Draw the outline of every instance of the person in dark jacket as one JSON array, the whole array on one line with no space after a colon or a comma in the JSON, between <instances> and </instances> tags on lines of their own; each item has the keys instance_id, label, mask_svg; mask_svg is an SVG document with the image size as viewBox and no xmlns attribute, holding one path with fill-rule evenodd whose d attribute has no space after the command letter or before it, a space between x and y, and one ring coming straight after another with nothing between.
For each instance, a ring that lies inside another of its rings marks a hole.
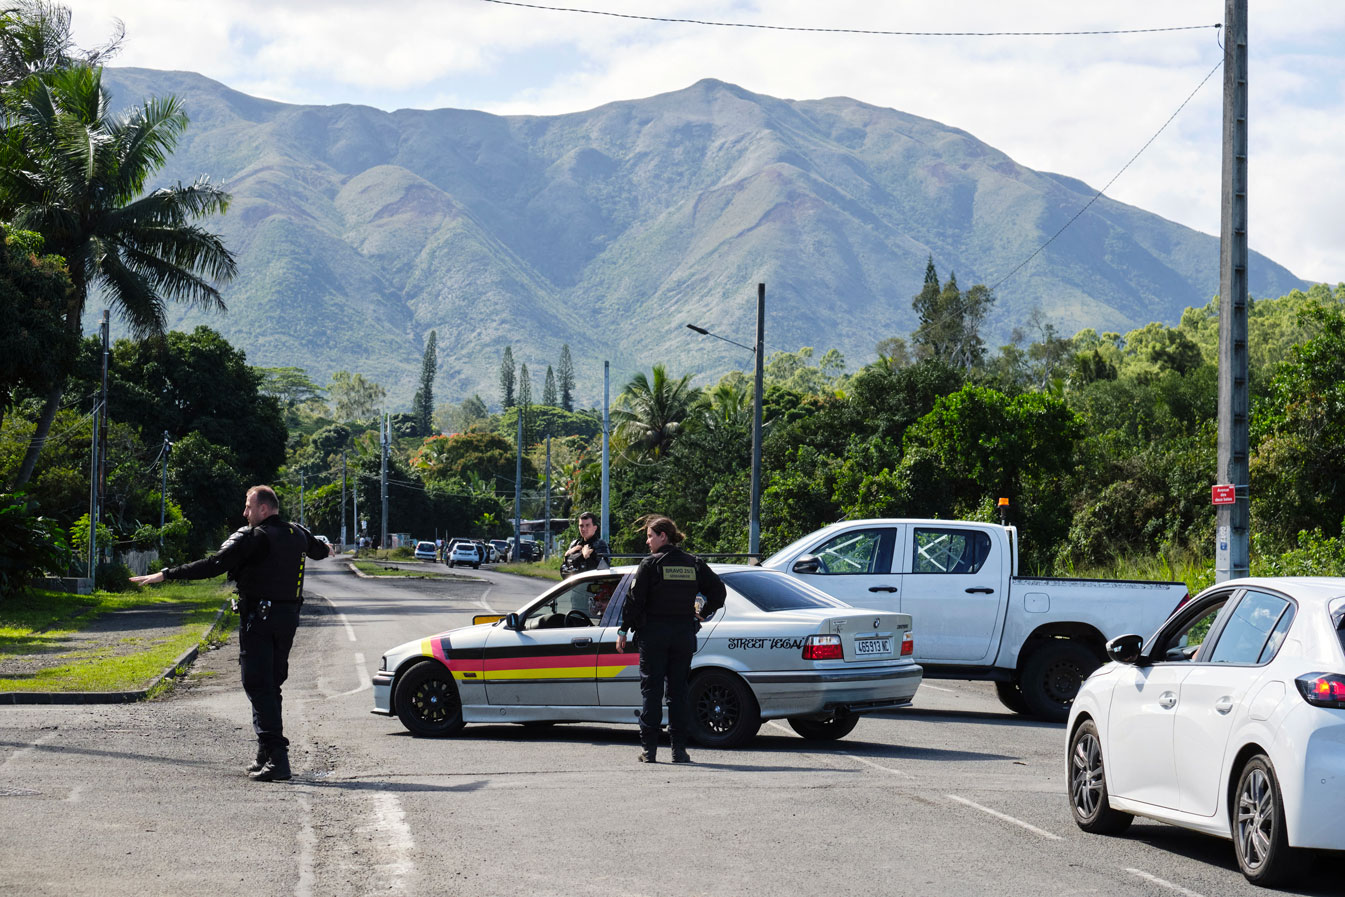
<instances>
[{"instance_id":1,"label":"person in dark jacket","mask_svg":"<svg viewBox=\"0 0 1345 897\"><path fill-rule=\"evenodd\" d=\"M596 516L590 512L584 512L579 517L578 522L580 537L574 540L565 552L561 567L561 574L568 576L610 565L610 551L606 542L599 535L599 529Z\"/></svg>"},{"instance_id":2,"label":"person in dark jacket","mask_svg":"<svg viewBox=\"0 0 1345 897\"><path fill-rule=\"evenodd\" d=\"M626 652L629 631L634 630L638 644L642 701L639 762L655 763L666 679L668 694L669 733L674 763L692 763L686 749L690 723L689 674L700 620L707 618L724 605L726 590L718 575L702 560L678 547L685 538L670 518L655 515L645 519L647 545L652 554L641 562L623 608L617 643L618 652ZM697 595L704 595L706 601L698 614L696 606Z\"/></svg>"},{"instance_id":3,"label":"person in dark jacket","mask_svg":"<svg viewBox=\"0 0 1345 897\"><path fill-rule=\"evenodd\" d=\"M234 532L212 556L131 580L144 586L170 580L207 579L226 572L237 585L240 618L239 650L242 684L252 706L253 727L258 739L257 756L247 771L253 780L266 782L291 779L287 740L283 733L281 688L287 677L289 654L300 618L305 558L322 559L336 552L301 526L281 519L278 498L269 486L256 486L248 491L243 514L249 525Z\"/></svg>"}]
</instances>

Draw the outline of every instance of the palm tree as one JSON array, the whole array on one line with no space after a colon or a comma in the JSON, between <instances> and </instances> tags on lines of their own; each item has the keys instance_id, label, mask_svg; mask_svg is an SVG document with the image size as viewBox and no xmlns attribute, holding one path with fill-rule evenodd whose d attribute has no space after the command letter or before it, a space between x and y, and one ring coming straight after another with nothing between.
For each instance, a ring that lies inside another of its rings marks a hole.
<instances>
[{"instance_id":1,"label":"palm tree","mask_svg":"<svg viewBox=\"0 0 1345 897\"><path fill-rule=\"evenodd\" d=\"M29 83L10 112L10 124L0 145L0 218L43 235L47 251L65 257L74 287L65 314L66 327L78 335L90 287L99 286L138 337L163 331L166 299L178 300L221 311L225 305L215 284L234 276L236 261L219 237L190 222L227 209L230 195L201 178L191 185L179 184L144 193L145 181L163 166L188 122L177 98L151 99L125 116L112 117L100 67L76 66L57 70ZM62 396L64 383L51 389L14 485L28 481Z\"/></svg>"},{"instance_id":2,"label":"palm tree","mask_svg":"<svg viewBox=\"0 0 1345 897\"><path fill-rule=\"evenodd\" d=\"M691 375L685 375L679 379L672 379L663 365L655 364L652 368L652 382L641 372L634 375L618 398L613 413L619 433L629 445L640 448L656 457L661 457L672 443L684 423L703 401L699 390L690 386Z\"/></svg>"},{"instance_id":3,"label":"palm tree","mask_svg":"<svg viewBox=\"0 0 1345 897\"><path fill-rule=\"evenodd\" d=\"M9 95L11 91L18 93L28 83L58 70L78 65L94 66L118 52L125 28L120 21L115 21L113 35L102 47L87 51L76 49L72 35L70 8L45 0L11 0L10 5L0 11L0 87Z\"/></svg>"}]
</instances>

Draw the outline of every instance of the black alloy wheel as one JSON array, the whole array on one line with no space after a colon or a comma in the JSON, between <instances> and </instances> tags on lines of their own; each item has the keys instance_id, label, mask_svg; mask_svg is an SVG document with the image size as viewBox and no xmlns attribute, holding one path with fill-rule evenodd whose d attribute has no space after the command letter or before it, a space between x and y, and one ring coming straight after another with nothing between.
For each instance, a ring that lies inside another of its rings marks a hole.
<instances>
[{"instance_id":1,"label":"black alloy wheel","mask_svg":"<svg viewBox=\"0 0 1345 897\"><path fill-rule=\"evenodd\" d=\"M424 737L437 737L452 734L462 729L464 725L460 698L451 674L440 662L427 660L415 665L402 676L395 690L394 707L401 722L414 735Z\"/></svg>"},{"instance_id":2,"label":"black alloy wheel","mask_svg":"<svg viewBox=\"0 0 1345 897\"><path fill-rule=\"evenodd\" d=\"M742 746L755 736L761 724L759 707L749 688L738 676L719 670L708 670L694 676L690 684L691 738L702 746L713 748L730 748Z\"/></svg>"},{"instance_id":3,"label":"black alloy wheel","mask_svg":"<svg viewBox=\"0 0 1345 897\"><path fill-rule=\"evenodd\" d=\"M1071 706L1084 680L1101 665L1101 661L1089 648L1078 642L1062 639L1050 639L1029 656L1023 665L1019 686L1024 702L1031 713L1041 719L1054 722L1064 722L1068 717Z\"/></svg>"}]
</instances>

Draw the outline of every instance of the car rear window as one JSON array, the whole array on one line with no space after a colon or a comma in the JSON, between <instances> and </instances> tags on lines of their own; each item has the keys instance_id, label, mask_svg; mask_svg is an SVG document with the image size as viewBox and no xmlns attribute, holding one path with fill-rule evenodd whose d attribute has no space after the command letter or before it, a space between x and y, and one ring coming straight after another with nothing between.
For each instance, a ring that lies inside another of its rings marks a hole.
<instances>
[{"instance_id":1,"label":"car rear window","mask_svg":"<svg viewBox=\"0 0 1345 897\"><path fill-rule=\"evenodd\" d=\"M723 574L722 579L725 584L761 610L771 612L820 607L841 607L845 605L788 576L764 571L758 572L743 572Z\"/></svg>"}]
</instances>

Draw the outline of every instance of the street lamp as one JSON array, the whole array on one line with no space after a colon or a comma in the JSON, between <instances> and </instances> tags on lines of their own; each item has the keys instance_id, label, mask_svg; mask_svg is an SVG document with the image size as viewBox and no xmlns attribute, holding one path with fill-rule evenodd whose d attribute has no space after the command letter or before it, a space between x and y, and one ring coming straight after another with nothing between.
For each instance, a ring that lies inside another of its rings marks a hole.
<instances>
[{"instance_id":1,"label":"street lamp","mask_svg":"<svg viewBox=\"0 0 1345 897\"><path fill-rule=\"evenodd\" d=\"M755 357L754 408L752 439L752 459L749 524L749 553L760 560L760 506L761 484L762 430L764 321L765 309L765 283L758 283L756 335L755 349L691 324L686 327L700 334L713 337L753 352Z\"/></svg>"}]
</instances>

